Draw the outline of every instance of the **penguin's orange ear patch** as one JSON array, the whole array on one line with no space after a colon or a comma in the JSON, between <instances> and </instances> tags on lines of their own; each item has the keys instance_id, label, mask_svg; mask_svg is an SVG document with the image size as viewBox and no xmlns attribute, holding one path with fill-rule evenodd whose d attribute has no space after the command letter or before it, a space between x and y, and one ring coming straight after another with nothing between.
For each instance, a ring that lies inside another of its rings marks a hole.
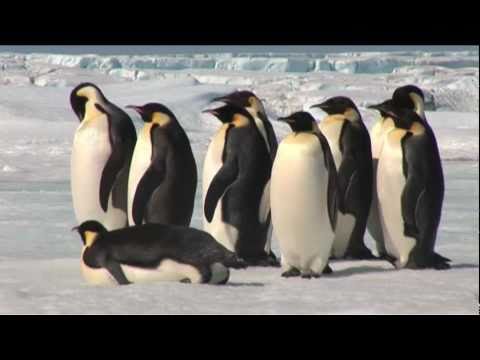
<instances>
[{"instance_id":1,"label":"penguin's orange ear patch","mask_svg":"<svg viewBox=\"0 0 480 360\"><path fill-rule=\"evenodd\" d=\"M162 127L170 123L171 121L171 120L170 116L160 112L154 112L152 115L152 123L158 124L158 125Z\"/></svg>"},{"instance_id":2,"label":"penguin's orange ear patch","mask_svg":"<svg viewBox=\"0 0 480 360\"><path fill-rule=\"evenodd\" d=\"M95 241L98 235L98 233L90 231L85 231L85 245L88 247L92 245Z\"/></svg>"},{"instance_id":3,"label":"penguin's orange ear patch","mask_svg":"<svg viewBox=\"0 0 480 360\"><path fill-rule=\"evenodd\" d=\"M249 122L247 118L243 115L237 114L235 114L232 122L233 123L235 127L239 128L248 126Z\"/></svg>"}]
</instances>

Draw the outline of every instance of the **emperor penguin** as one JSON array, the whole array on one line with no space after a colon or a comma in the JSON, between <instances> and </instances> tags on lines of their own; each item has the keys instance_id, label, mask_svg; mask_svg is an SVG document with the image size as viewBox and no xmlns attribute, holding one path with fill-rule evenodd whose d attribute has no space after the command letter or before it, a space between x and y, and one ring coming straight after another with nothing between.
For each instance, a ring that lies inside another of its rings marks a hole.
<instances>
[{"instance_id":1,"label":"emperor penguin","mask_svg":"<svg viewBox=\"0 0 480 360\"><path fill-rule=\"evenodd\" d=\"M230 273L229 268L245 268L245 263L234 254L218 243L206 232L191 228L171 225L149 223L111 231L107 231L99 222L92 220L83 222L80 226L75 228L80 235L83 243L81 258L81 272L85 280L91 285L126 285L132 283L141 283L157 281L175 281L187 283L201 283L224 284L228 281Z\"/></svg>"},{"instance_id":2,"label":"emperor penguin","mask_svg":"<svg viewBox=\"0 0 480 360\"><path fill-rule=\"evenodd\" d=\"M424 269L422 268L448 269L450 260L438 254L434 250L438 226L440 222L444 193L444 177L437 143L433 132L427 121L411 109L397 106L394 96L393 101L375 106L389 116L393 121L395 126L386 134L378 163L377 180L379 213L385 242L385 247L389 261L397 268Z\"/></svg>"},{"instance_id":3,"label":"emperor penguin","mask_svg":"<svg viewBox=\"0 0 480 360\"><path fill-rule=\"evenodd\" d=\"M372 196L372 179L373 175L371 145L368 131L356 106L351 99L341 96L331 98L320 104L313 105L312 108L318 107L328 114L320 122L318 127L328 141L338 174L338 184L342 207L338 207L337 224L337 229L332 249L332 257L338 259L344 258L363 259L371 259L375 258L372 253L364 244L364 237Z\"/></svg>"},{"instance_id":4,"label":"emperor penguin","mask_svg":"<svg viewBox=\"0 0 480 360\"><path fill-rule=\"evenodd\" d=\"M189 226L193 212L195 195L197 183L197 168L189 140L184 130L175 116L166 106L156 103L149 103L142 106L127 106L138 112L145 124L139 134L133 155L128 182L128 219L130 225L139 225L143 223L158 223L183 226Z\"/></svg>"},{"instance_id":5,"label":"emperor penguin","mask_svg":"<svg viewBox=\"0 0 480 360\"><path fill-rule=\"evenodd\" d=\"M319 277L323 273L328 273L332 271L328 265L334 239L337 219L338 182L336 167L328 143L324 135L318 131L314 118L308 112L297 112L287 117L277 119L289 124L293 132L280 142L273 166L271 181L271 207L273 228L280 245L281 255L282 277L289 277L300 276L304 278Z\"/></svg>"},{"instance_id":6,"label":"emperor penguin","mask_svg":"<svg viewBox=\"0 0 480 360\"><path fill-rule=\"evenodd\" d=\"M215 98L211 101L218 102L222 102L246 109L254 119L256 125L266 144L267 149L273 162L278 147L278 143L274 129L267 116L263 103L253 92L245 90L235 91L227 95ZM272 230L270 208L270 181L268 180L264 187L260 209L262 219L269 223L269 228L265 245L265 250L269 255L271 264L278 263L277 257L271 249L271 244ZM205 174L206 178L203 184L204 187L208 188L211 178L209 174Z\"/></svg>"},{"instance_id":7,"label":"emperor penguin","mask_svg":"<svg viewBox=\"0 0 480 360\"><path fill-rule=\"evenodd\" d=\"M372 128L370 135L372 148L372 166L373 170L372 185L372 200L367 223L367 228L370 234L375 241L378 253L380 258L384 258L386 254L382 229L379 215L378 206L377 184L376 181L377 176L378 160L382 150L384 138L388 131L394 127L394 121L385 112L381 110L382 106L387 105L393 101L390 98L380 105L380 108L376 105L369 106L369 108L379 110L380 116Z\"/></svg>"},{"instance_id":8,"label":"emperor penguin","mask_svg":"<svg viewBox=\"0 0 480 360\"><path fill-rule=\"evenodd\" d=\"M377 248L380 258L384 258L387 254L385 249L384 240L378 209L378 193L376 181L377 177L378 160L382 150L385 137L391 129L395 126L393 120L381 109L390 106L394 103L399 107L409 109L416 112L422 119L425 119L425 114L424 95L422 91L414 85L407 85L397 88L394 92L392 98L387 100L381 104L369 106L369 108L378 110L380 113L380 117L374 125L371 132L373 171L373 185L372 202L368 219L367 226L369 232L376 242Z\"/></svg>"},{"instance_id":9,"label":"emperor penguin","mask_svg":"<svg viewBox=\"0 0 480 360\"><path fill-rule=\"evenodd\" d=\"M81 83L72 90L70 97L71 106L80 121L74 136L71 158L71 189L74 210L78 223L93 219L103 224L107 229L112 230L127 226L127 187L129 167L136 140L136 130L129 116L122 110L108 100L97 86L91 83Z\"/></svg>"},{"instance_id":10,"label":"emperor penguin","mask_svg":"<svg viewBox=\"0 0 480 360\"><path fill-rule=\"evenodd\" d=\"M204 189L203 198L204 202L205 230L211 234L215 239L230 250L235 252L251 266L277 266L277 261L266 250L266 245L270 222L270 212L265 211L264 195L265 185L270 178L272 162L267 146L250 113L243 108L231 104L227 104L218 108L204 111L218 118L222 123L220 130L216 133L209 146L204 164Z\"/></svg>"}]
</instances>

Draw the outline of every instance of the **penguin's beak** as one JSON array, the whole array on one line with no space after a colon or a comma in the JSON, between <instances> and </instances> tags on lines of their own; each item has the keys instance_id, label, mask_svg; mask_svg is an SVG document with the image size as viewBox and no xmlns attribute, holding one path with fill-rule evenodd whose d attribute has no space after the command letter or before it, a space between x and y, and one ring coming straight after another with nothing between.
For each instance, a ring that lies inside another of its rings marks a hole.
<instances>
[{"instance_id":1,"label":"penguin's beak","mask_svg":"<svg viewBox=\"0 0 480 360\"><path fill-rule=\"evenodd\" d=\"M202 113L206 113L211 114L214 116L218 116L218 112L214 109L206 109L208 110L203 110Z\"/></svg>"},{"instance_id":2,"label":"penguin's beak","mask_svg":"<svg viewBox=\"0 0 480 360\"><path fill-rule=\"evenodd\" d=\"M382 110L381 108L381 104L376 104L372 105L368 105L367 108L370 109L378 110Z\"/></svg>"},{"instance_id":3,"label":"penguin's beak","mask_svg":"<svg viewBox=\"0 0 480 360\"><path fill-rule=\"evenodd\" d=\"M140 106L131 105L127 105L126 108L130 108L135 110L135 111L141 115L143 115L143 108Z\"/></svg>"},{"instance_id":4,"label":"penguin's beak","mask_svg":"<svg viewBox=\"0 0 480 360\"><path fill-rule=\"evenodd\" d=\"M381 104L376 104L367 106L368 109L371 109L386 113L392 113L392 109L384 103L379 103Z\"/></svg>"},{"instance_id":5,"label":"penguin's beak","mask_svg":"<svg viewBox=\"0 0 480 360\"><path fill-rule=\"evenodd\" d=\"M293 120L287 117L281 117L277 119L278 121L288 123L292 123L293 121Z\"/></svg>"},{"instance_id":6,"label":"penguin's beak","mask_svg":"<svg viewBox=\"0 0 480 360\"><path fill-rule=\"evenodd\" d=\"M71 231L77 231L79 228L79 226L76 226L72 227Z\"/></svg>"},{"instance_id":7,"label":"penguin's beak","mask_svg":"<svg viewBox=\"0 0 480 360\"><path fill-rule=\"evenodd\" d=\"M326 102L322 102L324 103L317 104L310 106L310 109L315 108L319 108L325 111L325 110L329 108L329 106Z\"/></svg>"},{"instance_id":8,"label":"penguin's beak","mask_svg":"<svg viewBox=\"0 0 480 360\"><path fill-rule=\"evenodd\" d=\"M211 100L211 102L229 102L229 100L230 100L228 96L219 96L221 97L217 97Z\"/></svg>"}]
</instances>

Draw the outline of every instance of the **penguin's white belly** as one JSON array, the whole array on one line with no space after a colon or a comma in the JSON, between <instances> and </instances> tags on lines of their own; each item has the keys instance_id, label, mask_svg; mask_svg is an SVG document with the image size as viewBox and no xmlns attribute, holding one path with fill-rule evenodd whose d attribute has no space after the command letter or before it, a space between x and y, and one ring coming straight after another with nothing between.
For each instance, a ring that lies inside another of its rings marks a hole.
<instances>
[{"instance_id":1,"label":"penguin's white belly","mask_svg":"<svg viewBox=\"0 0 480 360\"><path fill-rule=\"evenodd\" d=\"M342 162L342 154L340 150L340 138L342 127L345 120L341 119L337 119L333 116L329 116L321 122L320 121L319 128L320 130L327 140L334 159L335 164L337 172Z\"/></svg>"},{"instance_id":2,"label":"penguin's white belly","mask_svg":"<svg viewBox=\"0 0 480 360\"><path fill-rule=\"evenodd\" d=\"M378 163L378 159L380 155L383 144L384 135L383 128L383 119L381 119L376 122L371 131L370 136L371 140L372 158L373 171L372 184L372 200L368 218L367 221L367 229L377 243L377 251L383 251L383 243L384 243L378 208L377 181L376 183Z\"/></svg>"},{"instance_id":3,"label":"penguin's white belly","mask_svg":"<svg viewBox=\"0 0 480 360\"><path fill-rule=\"evenodd\" d=\"M173 260L163 260L157 268L153 269L148 269L126 265L121 265L122 270L129 281L133 283L168 282L178 282L184 279L188 279L193 283L202 283L202 277L199 271L193 266L177 262ZM90 285L107 286L114 286L119 284L117 282L107 269L101 268L91 268L81 261L81 270L84 278ZM223 282L228 279L230 273L228 268L219 263L215 263L210 266L212 272L212 276L209 283L216 284Z\"/></svg>"},{"instance_id":4,"label":"penguin's white belly","mask_svg":"<svg viewBox=\"0 0 480 360\"><path fill-rule=\"evenodd\" d=\"M202 184L202 204L205 204L205 198L212 180L223 165L222 157L225 141L226 130L227 126L223 125L213 138L208 148L204 162ZM222 196L218 202L211 222L209 223L206 218L202 207L204 230L209 233L221 244L231 251L234 251L238 233L236 228L228 224L223 222L222 215Z\"/></svg>"},{"instance_id":5,"label":"penguin's white belly","mask_svg":"<svg viewBox=\"0 0 480 360\"><path fill-rule=\"evenodd\" d=\"M355 225L356 219L350 214L342 214L341 212L337 212L337 221L335 235L332 248L332 253L334 257L339 258L344 257L349 245L351 235Z\"/></svg>"},{"instance_id":6,"label":"penguin's white belly","mask_svg":"<svg viewBox=\"0 0 480 360\"><path fill-rule=\"evenodd\" d=\"M270 212L270 181L268 181L265 186L261 199L259 209L259 222L264 223L268 220L268 215ZM265 143L269 153L271 154L271 150L266 131L264 124L262 120L255 116L254 118L256 125L260 132ZM267 254L270 252L271 248L272 224L271 223L267 232L265 247L265 251Z\"/></svg>"},{"instance_id":7,"label":"penguin's white belly","mask_svg":"<svg viewBox=\"0 0 480 360\"><path fill-rule=\"evenodd\" d=\"M356 220L355 217L350 214L343 214L338 211L337 214L337 222L335 235L332 250L332 254L336 257L343 257L347 251L352 232L354 228ZM320 123L319 128L326 138L328 142L334 161L337 172L342 163L343 156L340 150L340 137L343 124L345 120L336 118L331 116L324 121Z\"/></svg>"},{"instance_id":8,"label":"penguin's white belly","mask_svg":"<svg viewBox=\"0 0 480 360\"><path fill-rule=\"evenodd\" d=\"M104 212L100 204L100 183L103 171L111 153L111 148L109 140L108 123L105 116L91 120L82 122L75 134L73 143L71 159L71 188L73 205L78 224L88 220L96 220L102 223L107 229L111 230L125 226L125 214L119 209L113 208L110 194L107 212Z\"/></svg>"},{"instance_id":9,"label":"penguin's white belly","mask_svg":"<svg viewBox=\"0 0 480 360\"><path fill-rule=\"evenodd\" d=\"M144 174L151 164L152 146L150 136L150 128L147 124L144 129L141 130L136 144L134 150L130 167L128 183L128 222L130 225L134 225L132 212L134 199L137 187Z\"/></svg>"},{"instance_id":10,"label":"penguin's white belly","mask_svg":"<svg viewBox=\"0 0 480 360\"><path fill-rule=\"evenodd\" d=\"M273 165L270 189L272 220L273 228L278 238L282 257L282 265L287 265L295 267L302 271L313 271L320 273L327 264L331 249L334 235L330 226L328 213L327 196L328 173L323 164L323 154L319 143L315 136L299 134L296 139L292 133L280 145Z\"/></svg>"},{"instance_id":11,"label":"penguin's white belly","mask_svg":"<svg viewBox=\"0 0 480 360\"><path fill-rule=\"evenodd\" d=\"M397 129L389 132L388 136L386 137L378 164L377 175L377 183L379 207L380 218L385 242L385 246L387 253L396 258L398 267L402 267L407 263L410 252L416 243L415 239L404 235L404 224L401 207L401 197L406 181L403 172L403 156L401 144L401 140L406 131Z\"/></svg>"}]
</instances>

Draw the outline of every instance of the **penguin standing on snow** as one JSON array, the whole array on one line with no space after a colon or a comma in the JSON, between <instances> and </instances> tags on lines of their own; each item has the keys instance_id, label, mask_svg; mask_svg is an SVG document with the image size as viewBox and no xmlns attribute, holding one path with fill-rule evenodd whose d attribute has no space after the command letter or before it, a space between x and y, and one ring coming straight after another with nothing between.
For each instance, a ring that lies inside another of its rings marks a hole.
<instances>
[{"instance_id":1,"label":"penguin standing on snow","mask_svg":"<svg viewBox=\"0 0 480 360\"><path fill-rule=\"evenodd\" d=\"M380 119L376 122L371 131L373 171L373 184L372 203L368 219L367 226L369 232L375 241L377 246L377 250L381 258L386 257L387 253L385 249L384 239L378 207L378 197L377 178L378 160L382 151L384 140L389 131L395 126L393 119L381 109L390 107L394 102L397 107L409 109L416 112L421 118L425 120L425 115L424 94L419 88L413 85L408 85L397 88L394 92L392 98L380 104L368 107L380 111Z\"/></svg>"},{"instance_id":2,"label":"penguin standing on snow","mask_svg":"<svg viewBox=\"0 0 480 360\"><path fill-rule=\"evenodd\" d=\"M398 268L424 269L422 268L448 269L450 260L436 253L434 247L441 214L444 195L444 177L437 143L433 131L424 118L411 109L398 106L397 98L394 93L393 101L373 106L387 114L394 121L395 127L387 132L378 164L377 177L378 201L380 218L385 241L385 247L389 260ZM414 96L408 105L410 108L416 97ZM415 109L422 114L422 108Z\"/></svg>"},{"instance_id":3,"label":"penguin standing on snow","mask_svg":"<svg viewBox=\"0 0 480 360\"><path fill-rule=\"evenodd\" d=\"M372 163L373 167L372 188L372 200L367 223L367 228L370 234L375 241L378 253L380 258L385 258L386 253L382 228L379 215L378 204L377 185L376 180L377 176L378 160L381 153L385 136L391 128L395 126L392 118L389 117L385 112L381 110L382 107L388 104L393 100L389 99L380 105L380 109L374 105L369 107L380 111L380 117L374 125L370 134L372 149Z\"/></svg>"},{"instance_id":4,"label":"penguin standing on snow","mask_svg":"<svg viewBox=\"0 0 480 360\"><path fill-rule=\"evenodd\" d=\"M255 124L263 138L273 163L278 146L277 139L272 125L267 116L263 103L253 92L244 90L242 91L236 91L224 96L213 99L212 101L216 101L234 105L238 107L243 108L248 111L255 121ZM267 240L265 244L265 250L270 257L270 261L273 265L278 263L276 256L271 249L271 244L272 230L270 208L270 181L268 180L265 184L260 207L260 216L263 221L269 223L269 229L267 235ZM211 179L211 173L204 173L204 187L208 188Z\"/></svg>"},{"instance_id":5,"label":"penguin standing on snow","mask_svg":"<svg viewBox=\"0 0 480 360\"><path fill-rule=\"evenodd\" d=\"M323 273L328 273L332 271L328 265L334 239L337 219L338 182L335 164L328 143L323 134L319 132L313 117L308 112L297 112L285 118L277 119L288 123L294 132L281 141L273 166L271 182L271 206L273 227L279 242L281 254L282 277L302 276L304 278L319 277Z\"/></svg>"},{"instance_id":6,"label":"penguin standing on snow","mask_svg":"<svg viewBox=\"0 0 480 360\"><path fill-rule=\"evenodd\" d=\"M229 280L229 268L245 268L245 263L234 254L218 243L207 233L196 229L162 224L147 224L125 228L109 232L97 221L86 221L76 228L80 235L84 245L81 257L81 269L83 277L92 285L124 285L132 283L137 283L157 281L176 281L190 283L203 283L224 284Z\"/></svg>"},{"instance_id":7,"label":"penguin standing on snow","mask_svg":"<svg viewBox=\"0 0 480 360\"><path fill-rule=\"evenodd\" d=\"M264 211L263 204L265 185L270 178L272 161L265 142L255 123L254 119L245 109L230 104L218 108L204 111L217 117L223 124L212 140L207 153L204 164L204 205L205 229L218 241L230 250L234 251L250 265L255 266L269 266L276 265L276 260L265 250L269 228L269 212Z\"/></svg>"},{"instance_id":8,"label":"penguin standing on snow","mask_svg":"<svg viewBox=\"0 0 480 360\"><path fill-rule=\"evenodd\" d=\"M197 168L188 137L173 113L166 106L156 103L149 103L143 106L128 106L139 113L145 124L139 135L135 148L130 169L128 185L128 217L130 225L139 225L143 223L156 223L189 226L193 212L195 195L197 183Z\"/></svg>"},{"instance_id":9,"label":"penguin standing on snow","mask_svg":"<svg viewBox=\"0 0 480 360\"><path fill-rule=\"evenodd\" d=\"M110 230L121 228L127 226L127 187L129 167L136 140L136 130L129 116L122 110L106 99L101 90L95 85L91 83L82 83L73 89L70 96L71 107L81 122L75 133L71 157L71 188L73 205L77 221L81 223L89 219L97 220Z\"/></svg>"},{"instance_id":10,"label":"penguin standing on snow","mask_svg":"<svg viewBox=\"0 0 480 360\"><path fill-rule=\"evenodd\" d=\"M343 207L338 207L337 224L335 238L332 250L332 258L370 259L375 258L369 249L364 245L364 237L372 196L372 157L369 133L362 120L360 113L352 100L346 97L333 97L320 104L311 106L320 108L328 114L319 124L319 128L328 141L338 174L339 198Z\"/></svg>"}]
</instances>

